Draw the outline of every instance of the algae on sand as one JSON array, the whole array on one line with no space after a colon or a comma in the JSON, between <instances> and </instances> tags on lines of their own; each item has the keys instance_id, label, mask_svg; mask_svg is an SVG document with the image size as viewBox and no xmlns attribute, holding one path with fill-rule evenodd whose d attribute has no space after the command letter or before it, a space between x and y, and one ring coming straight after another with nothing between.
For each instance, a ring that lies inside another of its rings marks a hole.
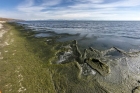
<instances>
[{"instance_id":1,"label":"algae on sand","mask_svg":"<svg viewBox=\"0 0 140 93\"><path fill-rule=\"evenodd\" d=\"M53 64L51 63L54 59L59 50L59 46L63 45L62 44L62 43L57 42L56 43L55 38L51 37L45 38L35 38L34 35L35 33L28 29L28 30L21 26L13 23L9 23L11 24L5 24L6 28L10 28L5 36L5 39L9 39L9 40L13 39L14 40L11 44L11 41L8 41L9 45L2 48L2 54L4 58L5 59L2 59L0 63L2 67L0 69L1 72L0 77L1 77L0 84L1 91L4 93L16 93L20 92L27 93L93 93L94 90L94 93L107 93L107 91L91 76L85 77L81 77L81 66L76 62L72 62L65 64ZM45 41L49 39L53 39L49 42ZM3 51L8 51L8 54L7 52Z\"/></svg>"},{"instance_id":2,"label":"algae on sand","mask_svg":"<svg viewBox=\"0 0 140 93\"><path fill-rule=\"evenodd\" d=\"M94 79L94 78L90 76L87 78L85 78L81 77L81 68L79 64L80 63L74 62L69 62L71 63L57 65L53 66L52 67L50 70L53 70L51 73L53 73L52 75L55 88L58 93L60 92L61 93L94 93L92 92L97 93L108 93L106 89L105 89L95 80ZM54 72L54 70L55 69L56 72Z\"/></svg>"}]
</instances>

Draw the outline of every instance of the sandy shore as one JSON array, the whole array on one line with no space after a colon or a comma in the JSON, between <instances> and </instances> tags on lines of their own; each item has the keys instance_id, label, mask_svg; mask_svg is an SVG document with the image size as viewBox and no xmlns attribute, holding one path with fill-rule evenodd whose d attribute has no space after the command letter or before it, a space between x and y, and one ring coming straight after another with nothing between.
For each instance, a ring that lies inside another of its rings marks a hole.
<instances>
[{"instance_id":1,"label":"sandy shore","mask_svg":"<svg viewBox=\"0 0 140 93\"><path fill-rule=\"evenodd\" d=\"M7 31L3 29L3 24L0 23L0 37L1 39L6 32Z\"/></svg>"},{"instance_id":2,"label":"sandy shore","mask_svg":"<svg viewBox=\"0 0 140 93\"><path fill-rule=\"evenodd\" d=\"M5 46L5 43L2 41L3 35L8 31L4 30L3 25L0 21L0 48L4 46ZM0 59L4 59L3 58L1 51L0 52Z\"/></svg>"}]
</instances>

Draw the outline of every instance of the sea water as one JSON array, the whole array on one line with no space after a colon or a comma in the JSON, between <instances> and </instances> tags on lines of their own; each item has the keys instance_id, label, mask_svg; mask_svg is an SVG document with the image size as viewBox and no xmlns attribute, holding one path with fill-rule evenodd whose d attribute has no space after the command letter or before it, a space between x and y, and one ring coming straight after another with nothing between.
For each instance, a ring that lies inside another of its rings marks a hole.
<instances>
[{"instance_id":1,"label":"sea water","mask_svg":"<svg viewBox=\"0 0 140 93\"><path fill-rule=\"evenodd\" d=\"M51 34L46 32L51 32L56 33L60 35L61 34L67 33L71 35L67 36L66 36L59 39L58 41L65 42L63 41L77 40L79 44L85 48L89 47L93 47L99 49L107 49L113 47L113 46L116 47L126 50L135 49L139 49L140 47L140 22L138 21L26 21L22 22L19 22L25 25L27 27L36 31L40 33L36 36L42 37L46 37L51 36Z\"/></svg>"}]
</instances>

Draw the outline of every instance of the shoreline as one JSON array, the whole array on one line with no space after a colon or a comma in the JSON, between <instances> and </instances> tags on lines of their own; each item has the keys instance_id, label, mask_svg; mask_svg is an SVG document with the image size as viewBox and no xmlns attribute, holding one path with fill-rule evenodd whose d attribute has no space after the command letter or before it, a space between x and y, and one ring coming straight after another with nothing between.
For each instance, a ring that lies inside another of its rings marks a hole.
<instances>
[{"instance_id":1,"label":"shoreline","mask_svg":"<svg viewBox=\"0 0 140 93\"><path fill-rule=\"evenodd\" d=\"M42 79L38 79L41 77L39 76L43 77L44 78L49 76L49 72L48 69L44 69L42 66L42 62L39 57L38 57L35 55L30 51L30 47L28 42L23 36L20 36L20 32L17 31L20 30L13 26L11 26L8 24L4 24L4 27L7 27L2 29L8 29L7 33L3 34L2 35L2 42L7 42L8 45L6 46L2 46L0 47L2 58L1 60L0 58L0 73L1 71L0 78L0 89L2 92L3 93L13 93L28 92L32 93L33 92L38 91L38 93L41 93L41 91L46 89L46 87L42 87L41 89L37 86L39 85L40 87L44 85L45 83L41 85L42 81L45 81ZM49 91L52 93L53 89L51 82L48 86L50 86L50 90L46 90ZM41 74L43 75L39 75L41 76L38 75ZM29 47L29 48L25 48L28 47Z\"/></svg>"},{"instance_id":2,"label":"shoreline","mask_svg":"<svg viewBox=\"0 0 140 93\"><path fill-rule=\"evenodd\" d=\"M127 85L121 85L122 89L116 85L121 83L118 83L122 81L120 80L117 84L117 79L116 82L114 76L113 77L110 75L118 75L117 73L122 74L123 70L121 73L119 72L114 72L115 70L108 75L104 77L105 76L101 76L97 71L96 74L93 70L92 74L86 74L84 75L82 71L87 68L87 65L83 64L82 65L77 62L79 60L84 60L80 58L80 56L88 56L86 55L80 54L80 52L79 52L79 59L75 60L66 60L66 63L58 64L54 63L56 62L60 59L67 56L71 52L69 48L69 43L59 43L55 41L55 38L35 38L34 35L35 33L28 29L25 30L25 28L16 24L10 23L12 24L5 24L6 28L10 28L8 32L4 35L4 37L6 41L9 45L6 46L0 49L2 52L1 54L4 56L0 65L1 66L0 71L2 72L0 76L1 76L0 82L0 86L2 93L4 92L8 93L15 92L13 93L28 92L40 93L44 92L49 93L54 93L58 92L63 93L94 93L100 93L109 93L113 91L117 93L124 92L131 93L132 89L134 89L134 85L131 89L129 85L129 91ZM88 63L93 65L94 69L95 69L95 64L92 64L89 58ZM112 81L107 81L110 77L113 81L114 79L114 84L112 84ZM101 52L93 49L96 52L95 57L99 53ZM117 66L113 66L116 70L120 67ZM139 85L138 83L134 82L135 87ZM98 61L97 63L101 60L95 60L94 58L94 61ZM111 64L113 65L117 64L115 62ZM96 70L101 72L102 73L97 67ZM75 47L76 43L73 43L74 47ZM87 53L88 54L90 53L89 49ZM77 51L79 51L78 49L74 48ZM47 40L51 40L50 39L52 40L48 42ZM84 72L91 70L89 69ZM111 70L113 69L111 66ZM121 82L125 82L127 81L123 81ZM9 79L7 78L12 77ZM105 78L106 81L104 81Z\"/></svg>"},{"instance_id":3,"label":"shoreline","mask_svg":"<svg viewBox=\"0 0 140 93\"><path fill-rule=\"evenodd\" d=\"M85 87L90 88L88 87L90 86L86 86L88 81L82 80L79 75L80 71L79 64L78 66L77 62L73 62L66 64L52 64L51 66L50 61L54 58L57 51L56 52L55 47L56 49L58 44L56 44L56 48L54 43L48 43L50 44L44 43L43 39L37 38L32 37L33 34L34 33L26 30L26 32L23 27L17 26L4 25L8 28L10 28L9 30L4 36L9 44L8 46L4 46L1 50L2 51L3 59L1 59L0 66L0 71L2 72L0 76L1 80L0 81L0 85L2 93L4 92L9 93L14 92L12 93L29 92L40 93L44 92L55 93L58 91L62 93L65 91L68 91L65 93L71 93L70 91L74 91L73 93L76 93L76 91L82 92L83 90L88 91L83 88ZM81 82L85 82L84 86L80 86L79 84L83 83ZM96 86L92 86L94 87L89 89L91 89L95 91L94 88ZM100 91L101 88L99 86L101 85L98 85ZM45 60L46 61L48 62L46 64ZM73 83L76 82L78 83ZM76 89L79 88L78 90Z\"/></svg>"}]
</instances>

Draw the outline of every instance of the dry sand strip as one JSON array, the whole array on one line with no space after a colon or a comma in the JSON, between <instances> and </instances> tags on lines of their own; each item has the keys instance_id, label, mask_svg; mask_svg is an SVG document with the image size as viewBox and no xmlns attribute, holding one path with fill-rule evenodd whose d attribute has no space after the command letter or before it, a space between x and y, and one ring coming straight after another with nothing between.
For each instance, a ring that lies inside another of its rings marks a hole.
<instances>
[{"instance_id":1,"label":"dry sand strip","mask_svg":"<svg viewBox=\"0 0 140 93\"><path fill-rule=\"evenodd\" d=\"M3 23L5 23L5 21L0 21L0 47L4 45L1 41L1 39L3 36L7 31L3 29ZM1 50L0 52L0 60L3 59L2 55L1 54ZM1 91L0 89L0 93L3 93Z\"/></svg>"},{"instance_id":2,"label":"dry sand strip","mask_svg":"<svg viewBox=\"0 0 140 93\"><path fill-rule=\"evenodd\" d=\"M3 22L4 24L3 20L2 23L0 20L0 37L1 39L6 32L7 31L3 29Z\"/></svg>"},{"instance_id":3,"label":"dry sand strip","mask_svg":"<svg viewBox=\"0 0 140 93\"><path fill-rule=\"evenodd\" d=\"M3 46L10 45L5 41L4 43L2 39L5 33L9 31L4 28L4 23L6 23L6 21L0 21L0 48L5 47ZM4 58L3 57L1 51L0 52L0 60Z\"/></svg>"}]
</instances>

